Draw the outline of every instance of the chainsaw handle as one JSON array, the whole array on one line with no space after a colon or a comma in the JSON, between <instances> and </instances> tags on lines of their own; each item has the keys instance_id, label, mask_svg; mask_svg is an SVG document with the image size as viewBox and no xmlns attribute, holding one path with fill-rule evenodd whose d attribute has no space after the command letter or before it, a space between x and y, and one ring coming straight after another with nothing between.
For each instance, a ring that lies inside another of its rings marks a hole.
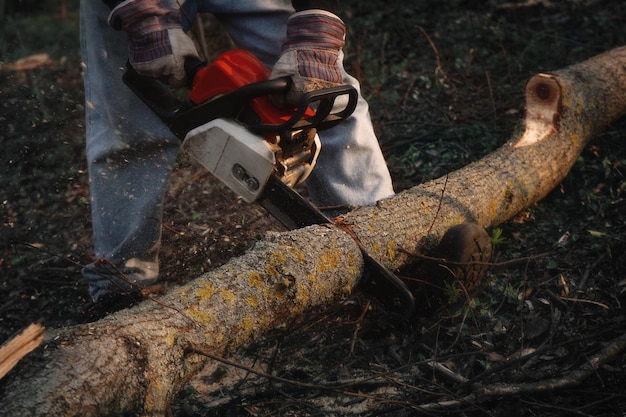
<instances>
[{"instance_id":1,"label":"chainsaw handle","mask_svg":"<svg viewBox=\"0 0 626 417\"><path fill-rule=\"evenodd\" d=\"M198 105L179 99L167 84L158 79L140 75L129 63L125 72L122 77L123 81L133 92L139 98L182 140L189 131L198 126L218 118L235 118L247 103L252 99L280 92L285 92L290 88L291 82L288 77L273 79L246 85L221 96ZM197 71L202 66L197 64L191 64L186 71L191 72Z\"/></svg>"},{"instance_id":2,"label":"chainsaw handle","mask_svg":"<svg viewBox=\"0 0 626 417\"><path fill-rule=\"evenodd\" d=\"M168 85L166 80L140 75L128 61L126 65L126 70L122 77L123 81L134 93L138 97L159 117L169 126L173 122L180 111L184 106L184 101L179 98ZM202 67L206 66L206 62L194 57L185 57L185 70L188 82L190 88L195 75Z\"/></svg>"},{"instance_id":3,"label":"chainsaw handle","mask_svg":"<svg viewBox=\"0 0 626 417\"><path fill-rule=\"evenodd\" d=\"M249 124L248 128L253 131L264 132L270 131L277 132L309 128L314 128L318 131L328 129L336 125L351 115L355 109L358 101L358 93L356 89L349 85L344 85L312 91L304 94L295 111L286 122L278 124ZM342 110L332 113L337 98L347 96L348 101ZM314 108L315 114L309 117L305 117L307 110ZM291 87L291 79L287 77L288 84L285 91Z\"/></svg>"},{"instance_id":4,"label":"chainsaw handle","mask_svg":"<svg viewBox=\"0 0 626 417\"><path fill-rule=\"evenodd\" d=\"M125 72L122 77L123 82L132 90L134 94L144 102L152 111L168 125L174 120L177 114L183 105L183 101L174 95L173 92L166 83L156 78L144 76L140 75L132 66L129 62Z\"/></svg>"},{"instance_id":5,"label":"chainsaw handle","mask_svg":"<svg viewBox=\"0 0 626 417\"><path fill-rule=\"evenodd\" d=\"M191 90L193 86L193 81L196 75L203 67L207 66L207 61L191 56L187 56L189 57L185 57L184 67L186 75L187 87Z\"/></svg>"}]
</instances>

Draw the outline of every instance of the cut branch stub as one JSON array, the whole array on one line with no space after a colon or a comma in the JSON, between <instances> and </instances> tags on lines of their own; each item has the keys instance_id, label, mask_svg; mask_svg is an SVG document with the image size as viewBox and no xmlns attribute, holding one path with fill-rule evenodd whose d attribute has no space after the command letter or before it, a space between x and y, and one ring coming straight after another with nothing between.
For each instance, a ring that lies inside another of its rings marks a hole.
<instances>
[{"instance_id":1,"label":"cut branch stub","mask_svg":"<svg viewBox=\"0 0 626 417\"><path fill-rule=\"evenodd\" d=\"M516 148L533 145L541 141L557 130L557 126L560 115L562 92L561 86L553 75L545 74L538 74L531 78L527 84L526 89L526 106L525 131L521 138L515 143Z\"/></svg>"}]
</instances>

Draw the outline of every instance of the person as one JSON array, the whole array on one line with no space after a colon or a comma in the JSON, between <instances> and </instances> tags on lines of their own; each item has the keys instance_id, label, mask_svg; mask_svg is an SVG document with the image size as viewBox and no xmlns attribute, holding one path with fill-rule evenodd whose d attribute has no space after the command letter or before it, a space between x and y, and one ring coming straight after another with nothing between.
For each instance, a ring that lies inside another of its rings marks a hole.
<instances>
[{"instance_id":1,"label":"person","mask_svg":"<svg viewBox=\"0 0 626 417\"><path fill-rule=\"evenodd\" d=\"M154 0L98 1L80 0L80 32L86 103L86 155L88 165L95 261L84 268L82 272L95 306L106 306L108 301L155 283L159 276L159 252L163 203L173 166L181 143L158 118L123 84L122 77L127 60L142 75L167 78L172 88L185 85L184 59L197 54L193 41L185 33L196 13L212 13L220 20L237 47L251 52L272 70L272 77L291 75L294 87L285 100L294 100L305 91L338 84L350 84L359 90L359 83L343 68L344 23L337 15L339 2L331 0L251 0L236 2L220 0L187 0L180 8L177 0ZM369 117L368 104L359 93L357 108L349 118L339 125L320 133L322 148L316 167L307 182L310 199L318 206L357 205L371 204L394 194L391 178Z\"/></svg>"}]
</instances>

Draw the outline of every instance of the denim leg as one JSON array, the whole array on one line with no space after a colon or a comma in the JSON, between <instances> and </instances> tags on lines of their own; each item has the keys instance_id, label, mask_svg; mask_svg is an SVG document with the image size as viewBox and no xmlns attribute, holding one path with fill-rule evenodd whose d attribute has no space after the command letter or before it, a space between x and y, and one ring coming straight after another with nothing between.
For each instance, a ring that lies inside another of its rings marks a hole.
<instances>
[{"instance_id":1,"label":"denim leg","mask_svg":"<svg viewBox=\"0 0 626 417\"><path fill-rule=\"evenodd\" d=\"M169 130L121 81L128 54L125 33L112 30L107 23L109 11L101 1L81 0L80 23L81 50L83 59L86 108L86 151L90 183L90 192L95 255L97 260L83 269L83 276L88 281L90 294L95 300L110 291L126 290L153 283L158 276L158 250L160 241L163 200L167 189L172 167L179 149L179 141Z\"/></svg>"}]
</instances>

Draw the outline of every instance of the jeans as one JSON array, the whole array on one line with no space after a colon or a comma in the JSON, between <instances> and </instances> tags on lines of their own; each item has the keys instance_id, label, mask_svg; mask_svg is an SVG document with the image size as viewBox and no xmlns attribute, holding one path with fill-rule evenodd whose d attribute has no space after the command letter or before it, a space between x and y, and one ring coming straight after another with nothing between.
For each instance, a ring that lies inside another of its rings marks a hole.
<instances>
[{"instance_id":1,"label":"jeans","mask_svg":"<svg viewBox=\"0 0 626 417\"><path fill-rule=\"evenodd\" d=\"M114 30L107 25L108 9L101 1L81 0L80 19L80 32L86 100L86 153L89 173L94 249L97 261L84 268L83 276L88 282L91 297L95 300L108 293L152 284L158 279L158 254L160 242L163 202L181 141L121 82L128 53L125 33ZM320 134L322 149L315 168L306 183L312 202L319 206L371 204L393 194L391 178L372 126L366 101L360 96L357 108L351 117L341 124ZM237 47L251 51L269 67L277 60L285 33L285 22L293 11L289 1L271 0L188 0L185 6L190 17L197 11L213 13L225 27ZM342 66L343 82L359 88L357 80L347 74Z\"/></svg>"}]
</instances>

